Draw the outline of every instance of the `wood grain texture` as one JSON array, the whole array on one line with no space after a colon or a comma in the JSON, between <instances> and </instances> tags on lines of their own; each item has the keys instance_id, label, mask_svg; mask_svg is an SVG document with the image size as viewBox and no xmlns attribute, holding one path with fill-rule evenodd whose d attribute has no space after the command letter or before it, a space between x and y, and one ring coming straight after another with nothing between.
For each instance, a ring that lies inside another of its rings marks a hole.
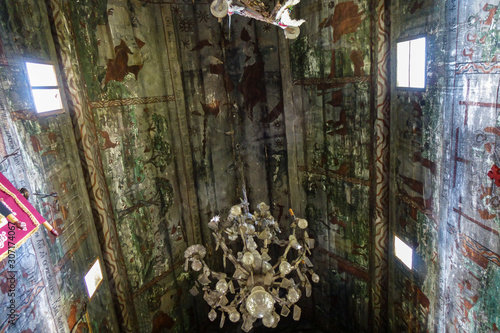
<instances>
[{"instance_id":1,"label":"wood grain texture","mask_svg":"<svg viewBox=\"0 0 500 333\"><path fill-rule=\"evenodd\" d=\"M89 107L86 91L82 86L78 75L81 71L75 61L74 44L68 43L72 39L69 33L72 29L65 16L60 1L52 0L50 4L54 21L58 42L56 46L65 77L65 90L73 123L83 169L86 176L87 189L90 195L91 205L101 244L101 249L115 304L115 309L123 332L137 332L137 326L136 317L119 242L109 195L104 176L97 137L92 114Z\"/></svg>"}]
</instances>

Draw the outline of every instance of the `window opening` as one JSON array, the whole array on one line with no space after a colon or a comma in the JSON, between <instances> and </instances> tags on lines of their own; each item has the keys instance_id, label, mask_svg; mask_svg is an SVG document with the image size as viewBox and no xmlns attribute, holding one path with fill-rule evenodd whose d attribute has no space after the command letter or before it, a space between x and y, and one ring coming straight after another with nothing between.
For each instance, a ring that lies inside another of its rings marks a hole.
<instances>
[{"instance_id":1,"label":"window opening","mask_svg":"<svg viewBox=\"0 0 500 333\"><path fill-rule=\"evenodd\" d=\"M58 83L54 65L44 63L26 62L26 67L31 90L32 96L34 101L36 112L39 114L54 114L63 112L63 108L60 90Z\"/></svg>"},{"instance_id":2,"label":"window opening","mask_svg":"<svg viewBox=\"0 0 500 333\"><path fill-rule=\"evenodd\" d=\"M425 74L426 54L426 38L424 37L403 41L397 43L397 82L396 86L399 88L408 88L425 89L425 80L426 72Z\"/></svg>"},{"instance_id":3,"label":"window opening","mask_svg":"<svg viewBox=\"0 0 500 333\"><path fill-rule=\"evenodd\" d=\"M412 268L412 261L413 251L410 246L403 242L399 237L395 236L395 256L404 264L411 270Z\"/></svg>"},{"instance_id":4,"label":"window opening","mask_svg":"<svg viewBox=\"0 0 500 333\"><path fill-rule=\"evenodd\" d=\"M103 279L102 271L101 270L99 258L98 257L84 278L88 293L89 299L92 298L92 297Z\"/></svg>"}]
</instances>

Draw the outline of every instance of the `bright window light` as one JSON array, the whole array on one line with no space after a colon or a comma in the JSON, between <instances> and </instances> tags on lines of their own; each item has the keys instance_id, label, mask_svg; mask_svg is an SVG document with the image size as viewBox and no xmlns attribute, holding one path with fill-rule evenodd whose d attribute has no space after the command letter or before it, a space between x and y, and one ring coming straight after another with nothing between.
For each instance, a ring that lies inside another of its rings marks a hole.
<instances>
[{"instance_id":1,"label":"bright window light","mask_svg":"<svg viewBox=\"0 0 500 333\"><path fill-rule=\"evenodd\" d=\"M411 271L412 268L412 260L413 252L411 248L399 238L395 235L395 253L396 257L402 261Z\"/></svg>"},{"instance_id":2,"label":"bright window light","mask_svg":"<svg viewBox=\"0 0 500 333\"><path fill-rule=\"evenodd\" d=\"M55 70L53 65L47 64L37 63L33 63L27 62L26 65L30 82L31 85L35 87L42 86L57 86L57 80Z\"/></svg>"},{"instance_id":3,"label":"bright window light","mask_svg":"<svg viewBox=\"0 0 500 333\"><path fill-rule=\"evenodd\" d=\"M416 88L421 89L425 88L425 75L426 53L426 40L425 36L420 38L414 39L397 43L397 87L404 88Z\"/></svg>"},{"instance_id":4,"label":"bright window light","mask_svg":"<svg viewBox=\"0 0 500 333\"><path fill-rule=\"evenodd\" d=\"M409 54L409 42L408 41L404 42L397 43L397 87L409 87L409 59L410 61Z\"/></svg>"},{"instance_id":5,"label":"bright window light","mask_svg":"<svg viewBox=\"0 0 500 333\"><path fill-rule=\"evenodd\" d=\"M54 66L50 64L40 63L26 62L26 67L36 111L40 114L50 114L62 112L63 110L62 100Z\"/></svg>"},{"instance_id":6,"label":"bright window light","mask_svg":"<svg viewBox=\"0 0 500 333\"><path fill-rule=\"evenodd\" d=\"M32 91L36 109L38 113L42 113L51 111L60 110L62 109L62 103L59 89L33 89Z\"/></svg>"},{"instance_id":7,"label":"bright window light","mask_svg":"<svg viewBox=\"0 0 500 333\"><path fill-rule=\"evenodd\" d=\"M102 272L100 267L100 263L98 258L84 277L88 293L89 299L93 296L96 290L103 279Z\"/></svg>"}]
</instances>

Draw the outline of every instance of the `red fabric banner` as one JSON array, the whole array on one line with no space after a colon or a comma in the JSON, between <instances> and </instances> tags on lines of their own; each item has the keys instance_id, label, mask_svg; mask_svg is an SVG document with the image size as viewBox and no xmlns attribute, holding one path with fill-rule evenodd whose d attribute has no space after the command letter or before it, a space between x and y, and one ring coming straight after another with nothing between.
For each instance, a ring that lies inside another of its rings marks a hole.
<instances>
[{"instance_id":1,"label":"red fabric banner","mask_svg":"<svg viewBox=\"0 0 500 333\"><path fill-rule=\"evenodd\" d=\"M37 229L39 225L45 222L45 220L18 190L10 182L4 175L0 173L0 200L13 214L20 222L21 230L12 223L8 223L6 216L2 217L0 215L0 261L2 260L11 252L26 241Z\"/></svg>"}]
</instances>

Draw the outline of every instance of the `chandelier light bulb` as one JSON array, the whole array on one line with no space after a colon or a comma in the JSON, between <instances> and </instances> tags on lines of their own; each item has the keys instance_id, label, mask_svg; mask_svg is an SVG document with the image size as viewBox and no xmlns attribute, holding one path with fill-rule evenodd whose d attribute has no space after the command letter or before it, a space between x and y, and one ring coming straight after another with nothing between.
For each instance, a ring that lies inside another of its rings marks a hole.
<instances>
[{"instance_id":1,"label":"chandelier light bulb","mask_svg":"<svg viewBox=\"0 0 500 333\"><path fill-rule=\"evenodd\" d=\"M242 210L240 206L239 205L235 205L231 207L230 211L230 215L237 216L243 215L242 214Z\"/></svg>"},{"instance_id":2,"label":"chandelier light bulb","mask_svg":"<svg viewBox=\"0 0 500 333\"><path fill-rule=\"evenodd\" d=\"M276 320L273 314L268 314L262 318L262 321L263 325L269 328L273 327L274 323L275 325Z\"/></svg>"},{"instance_id":3,"label":"chandelier light bulb","mask_svg":"<svg viewBox=\"0 0 500 333\"><path fill-rule=\"evenodd\" d=\"M308 225L308 224L307 220L303 219L299 218L301 219L298 219L297 224L300 229L306 229Z\"/></svg>"},{"instance_id":4,"label":"chandelier light bulb","mask_svg":"<svg viewBox=\"0 0 500 333\"><path fill-rule=\"evenodd\" d=\"M320 279L318 275L315 273L314 273L311 278L314 283L318 283Z\"/></svg>"},{"instance_id":5,"label":"chandelier light bulb","mask_svg":"<svg viewBox=\"0 0 500 333\"><path fill-rule=\"evenodd\" d=\"M222 279L218 281L216 285L216 289L218 292L223 294L227 292L228 288L228 285L225 279Z\"/></svg>"},{"instance_id":6,"label":"chandelier light bulb","mask_svg":"<svg viewBox=\"0 0 500 333\"><path fill-rule=\"evenodd\" d=\"M255 232L255 226L251 224L247 224L246 229L247 227L247 233L250 234L254 234Z\"/></svg>"},{"instance_id":7,"label":"chandelier light bulb","mask_svg":"<svg viewBox=\"0 0 500 333\"><path fill-rule=\"evenodd\" d=\"M254 257L252 253L251 252L247 252L243 255L242 260L243 264L250 266L251 265L254 263Z\"/></svg>"},{"instance_id":8,"label":"chandelier light bulb","mask_svg":"<svg viewBox=\"0 0 500 333\"><path fill-rule=\"evenodd\" d=\"M262 264L262 273L266 273L272 269L272 265L269 262L265 261Z\"/></svg>"},{"instance_id":9,"label":"chandelier light bulb","mask_svg":"<svg viewBox=\"0 0 500 333\"><path fill-rule=\"evenodd\" d=\"M279 269L283 276L291 272L292 268L292 266L286 261L284 261L280 264Z\"/></svg>"},{"instance_id":10,"label":"chandelier light bulb","mask_svg":"<svg viewBox=\"0 0 500 333\"><path fill-rule=\"evenodd\" d=\"M267 315L271 314L274 309L274 305L275 301L273 297L269 293L265 291L263 287L257 286L252 289L251 293L248 297L246 301L246 308L250 315L256 318L262 318Z\"/></svg>"},{"instance_id":11,"label":"chandelier light bulb","mask_svg":"<svg viewBox=\"0 0 500 333\"><path fill-rule=\"evenodd\" d=\"M234 310L229 313L229 318L231 322L238 322L240 319L240 313L236 310Z\"/></svg>"},{"instance_id":12,"label":"chandelier light bulb","mask_svg":"<svg viewBox=\"0 0 500 333\"><path fill-rule=\"evenodd\" d=\"M194 260L191 265L191 268L195 271L199 271L201 270L203 266L201 262L202 261L196 260Z\"/></svg>"}]
</instances>

